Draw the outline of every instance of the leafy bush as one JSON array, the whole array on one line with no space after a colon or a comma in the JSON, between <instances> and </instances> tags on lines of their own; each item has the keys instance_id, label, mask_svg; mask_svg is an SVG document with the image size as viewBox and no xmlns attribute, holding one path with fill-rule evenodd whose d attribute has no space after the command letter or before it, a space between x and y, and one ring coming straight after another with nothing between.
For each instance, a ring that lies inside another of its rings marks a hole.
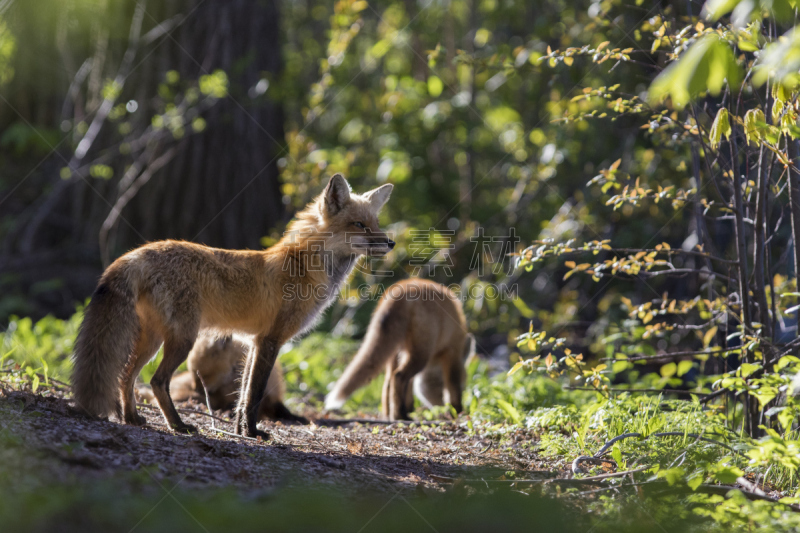
<instances>
[{"instance_id":1,"label":"leafy bush","mask_svg":"<svg viewBox=\"0 0 800 533\"><path fill-rule=\"evenodd\" d=\"M30 318L24 318L12 317L5 332L0 333L0 357L11 359L22 366L30 367L43 371L50 376L62 380L68 380L71 367L70 358L79 326L82 320L82 308L66 321L48 316L34 323Z\"/></svg>"}]
</instances>

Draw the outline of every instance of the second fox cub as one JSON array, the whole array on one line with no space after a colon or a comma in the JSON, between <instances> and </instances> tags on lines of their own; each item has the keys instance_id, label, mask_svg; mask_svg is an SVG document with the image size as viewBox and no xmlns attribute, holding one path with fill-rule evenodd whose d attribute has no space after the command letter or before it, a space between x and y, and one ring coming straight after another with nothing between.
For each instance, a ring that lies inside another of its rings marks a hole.
<instances>
[{"instance_id":1,"label":"second fox cub","mask_svg":"<svg viewBox=\"0 0 800 533\"><path fill-rule=\"evenodd\" d=\"M218 410L234 409L238 395L240 378L250 345L231 335L219 337L209 332L201 332L187 360L188 371L174 376L170 384L170 394L174 402L192 399L204 404L206 391L212 409ZM308 420L290 412L283 402L285 387L282 368L280 362L276 361L267 383L259 412L259 419L285 420L307 424ZM153 401L154 397L152 389L145 385L138 388L139 395Z\"/></svg>"},{"instance_id":2,"label":"second fox cub","mask_svg":"<svg viewBox=\"0 0 800 533\"><path fill-rule=\"evenodd\" d=\"M464 362L474 350L474 337L467 332L466 321L458 298L451 290L437 283L421 279L408 279L393 285L388 289L374 313L361 348L327 397L325 407L330 410L340 408L354 391L369 382L385 367L385 378L382 397L382 414L390 420L408 419L413 406L414 394L427 406L450 404L458 411L462 411L462 394L465 378Z\"/></svg>"}]
</instances>

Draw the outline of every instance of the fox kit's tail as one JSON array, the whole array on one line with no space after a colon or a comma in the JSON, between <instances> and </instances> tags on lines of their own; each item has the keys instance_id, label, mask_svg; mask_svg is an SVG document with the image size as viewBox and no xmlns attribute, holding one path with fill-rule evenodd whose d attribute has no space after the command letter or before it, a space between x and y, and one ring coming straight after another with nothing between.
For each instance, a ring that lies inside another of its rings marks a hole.
<instances>
[{"instance_id":1,"label":"fox kit's tail","mask_svg":"<svg viewBox=\"0 0 800 533\"><path fill-rule=\"evenodd\" d=\"M468 333L465 339L465 341L462 356L462 361L465 362L475 353L476 349L476 341L474 336L472 333Z\"/></svg>"},{"instance_id":2,"label":"fox kit's tail","mask_svg":"<svg viewBox=\"0 0 800 533\"><path fill-rule=\"evenodd\" d=\"M93 416L105 416L116 412L118 404L118 392L122 370L134 348L139 327L139 322L135 307L135 296L133 290L120 271L105 273L85 310L84 318L77 337L73 357L72 386L75 400L80 408Z\"/></svg>"},{"instance_id":3,"label":"fox kit's tail","mask_svg":"<svg viewBox=\"0 0 800 533\"><path fill-rule=\"evenodd\" d=\"M352 393L372 380L384 367L388 360L399 352L405 339L407 329L400 322L404 319L390 312L390 306L384 306L376 312L380 314L373 318L361 347L331 391L326 397L325 410L333 410L341 408Z\"/></svg>"}]
</instances>

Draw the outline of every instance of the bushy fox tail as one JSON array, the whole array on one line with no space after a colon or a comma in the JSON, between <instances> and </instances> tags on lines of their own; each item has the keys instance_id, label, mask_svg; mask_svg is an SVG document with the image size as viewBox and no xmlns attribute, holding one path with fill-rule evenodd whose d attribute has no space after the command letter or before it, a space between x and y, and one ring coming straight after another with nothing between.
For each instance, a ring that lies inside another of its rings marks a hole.
<instances>
[{"instance_id":1,"label":"bushy fox tail","mask_svg":"<svg viewBox=\"0 0 800 533\"><path fill-rule=\"evenodd\" d=\"M139 328L139 322L135 307L134 291L121 273L112 271L105 274L98 285L84 314L84 318L77 337L73 357L72 386L77 406L91 415L101 417L117 412L119 403L118 392L122 370L134 348Z\"/></svg>"},{"instance_id":2,"label":"bushy fox tail","mask_svg":"<svg viewBox=\"0 0 800 533\"><path fill-rule=\"evenodd\" d=\"M385 366L388 360L399 352L406 337L406 321L398 314L391 313L391 309L382 309L378 308L379 315L373 318L364 340L359 350L331 391L326 397L325 410L333 410L341 408L352 393L372 380Z\"/></svg>"},{"instance_id":3,"label":"bushy fox tail","mask_svg":"<svg viewBox=\"0 0 800 533\"><path fill-rule=\"evenodd\" d=\"M465 339L465 341L462 356L462 361L465 362L475 353L476 349L476 339L472 333L468 333Z\"/></svg>"}]
</instances>

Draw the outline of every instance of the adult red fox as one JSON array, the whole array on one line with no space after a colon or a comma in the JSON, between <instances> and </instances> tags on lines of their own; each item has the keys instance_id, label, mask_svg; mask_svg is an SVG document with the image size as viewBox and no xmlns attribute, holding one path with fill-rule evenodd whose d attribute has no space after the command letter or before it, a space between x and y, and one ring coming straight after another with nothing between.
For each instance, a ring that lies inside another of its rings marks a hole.
<instances>
[{"instance_id":1,"label":"adult red fox","mask_svg":"<svg viewBox=\"0 0 800 533\"><path fill-rule=\"evenodd\" d=\"M465 378L464 360L474 351L474 337L467 332L466 321L458 297L446 287L437 283L421 279L408 279L394 284L387 290L372 317L366 336L360 349L326 398L325 409L332 410L340 408L354 391L369 382L385 367L385 377L382 396L382 414L390 420L408 419L409 412L413 409L412 378L414 384L413 393L427 406L450 404L458 411L462 410L462 395Z\"/></svg>"},{"instance_id":2,"label":"adult red fox","mask_svg":"<svg viewBox=\"0 0 800 533\"><path fill-rule=\"evenodd\" d=\"M76 403L91 415L103 416L115 413L127 423L143 424L145 420L136 411L133 388L136 375L164 343L164 356L151 381L152 391L168 425L175 431L196 432L196 428L181 421L168 391L173 372L188 356L200 329L213 329L222 334L234 331L253 336L255 348L249 353L243 373L236 415L236 433L252 437L268 435L255 427L266 384L282 343L313 327L321 312L332 304L360 255L384 256L395 244L378 226L377 214L389 198L393 185L387 184L362 195L353 193L343 175L333 175L323 193L298 214L281 241L264 251L221 250L187 242L163 241L147 244L120 257L104 272L86 310L75 345L72 382Z\"/></svg>"},{"instance_id":3,"label":"adult red fox","mask_svg":"<svg viewBox=\"0 0 800 533\"><path fill-rule=\"evenodd\" d=\"M235 336L229 335L221 337L204 331L199 334L196 342L187 359L188 371L173 376L170 386L170 395L173 401L184 401L192 399L205 404L207 394L212 410L229 410L235 407L239 389L238 385L250 345ZM308 420L303 417L295 415L284 405L285 385L281 362L277 359L269 377L259 411L259 419L283 420L307 424ZM149 386L143 385L137 388L138 395L151 401L155 400L152 390Z\"/></svg>"}]
</instances>

